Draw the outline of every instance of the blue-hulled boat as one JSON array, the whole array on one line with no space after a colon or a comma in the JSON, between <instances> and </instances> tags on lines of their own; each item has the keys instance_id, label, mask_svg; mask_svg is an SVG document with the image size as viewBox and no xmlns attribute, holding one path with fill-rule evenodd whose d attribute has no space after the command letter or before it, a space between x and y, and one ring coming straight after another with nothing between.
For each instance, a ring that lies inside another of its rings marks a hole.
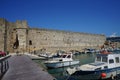
<instances>
[{"instance_id":1,"label":"blue-hulled boat","mask_svg":"<svg viewBox=\"0 0 120 80\"><path fill-rule=\"evenodd\" d=\"M70 74L70 78L69 76L68 80L98 80L111 78L112 79L116 78L117 75L120 74L120 54L118 53L113 53L104 51L99 54L96 54L95 62L93 63L86 64L76 67L72 68L68 68L67 71L68 74Z\"/></svg>"}]
</instances>

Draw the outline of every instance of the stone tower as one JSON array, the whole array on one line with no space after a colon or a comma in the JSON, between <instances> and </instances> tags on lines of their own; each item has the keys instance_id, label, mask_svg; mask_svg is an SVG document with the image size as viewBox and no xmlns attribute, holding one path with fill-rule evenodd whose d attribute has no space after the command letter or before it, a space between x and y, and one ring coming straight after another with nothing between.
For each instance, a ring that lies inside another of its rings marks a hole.
<instances>
[{"instance_id":1,"label":"stone tower","mask_svg":"<svg viewBox=\"0 0 120 80\"><path fill-rule=\"evenodd\" d=\"M16 26L15 30L14 28L15 32L14 34L15 36L15 40L12 41L16 41L14 43L14 51L15 49L14 53L15 51L24 52L22 53L26 52L27 48L27 44L26 46L27 42L27 38L28 28L27 21L21 21L17 20L15 24Z\"/></svg>"},{"instance_id":2,"label":"stone tower","mask_svg":"<svg viewBox=\"0 0 120 80\"><path fill-rule=\"evenodd\" d=\"M28 28L27 23L27 21L21 21L17 20L15 23L9 22L6 20L2 18L0 18L0 42L1 46L0 44L0 50L3 51L15 52L19 50L21 51L26 50L26 43L27 39L26 41L27 36L26 38L26 32Z\"/></svg>"}]
</instances>

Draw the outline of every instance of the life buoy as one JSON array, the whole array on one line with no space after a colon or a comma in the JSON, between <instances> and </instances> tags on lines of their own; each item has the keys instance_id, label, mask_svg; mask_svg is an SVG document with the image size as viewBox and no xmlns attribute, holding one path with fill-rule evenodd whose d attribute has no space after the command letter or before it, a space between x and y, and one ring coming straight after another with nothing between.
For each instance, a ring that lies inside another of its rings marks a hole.
<instances>
[{"instance_id":1,"label":"life buoy","mask_svg":"<svg viewBox=\"0 0 120 80\"><path fill-rule=\"evenodd\" d=\"M104 78L107 76L106 73L101 73L101 77Z\"/></svg>"}]
</instances>

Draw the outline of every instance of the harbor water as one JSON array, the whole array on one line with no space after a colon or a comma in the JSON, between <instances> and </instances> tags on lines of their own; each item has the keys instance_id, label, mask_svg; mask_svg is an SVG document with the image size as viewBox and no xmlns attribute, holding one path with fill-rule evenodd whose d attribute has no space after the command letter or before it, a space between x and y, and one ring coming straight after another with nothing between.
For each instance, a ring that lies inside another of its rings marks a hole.
<instances>
[{"instance_id":1,"label":"harbor water","mask_svg":"<svg viewBox=\"0 0 120 80\"><path fill-rule=\"evenodd\" d=\"M60 68L51 69L47 69L45 65L44 66L44 61L46 60L33 60L36 62L46 70L49 72L47 73L49 73L53 76L58 80L66 80L68 78L68 74L66 74L66 69L70 67L78 66L84 64L94 62L96 54L97 53L92 53L88 54L84 54L74 55L73 57L76 61L76 59L79 60L80 60L80 64L72 66Z\"/></svg>"}]
</instances>

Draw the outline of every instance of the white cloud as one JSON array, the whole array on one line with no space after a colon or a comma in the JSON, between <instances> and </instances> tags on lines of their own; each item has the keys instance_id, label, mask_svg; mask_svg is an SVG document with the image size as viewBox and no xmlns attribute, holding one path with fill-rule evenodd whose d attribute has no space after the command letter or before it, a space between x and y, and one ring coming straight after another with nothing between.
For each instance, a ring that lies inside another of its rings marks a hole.
<instances>
[{"instance_id":1,"label":"white cloud","mask_svg":"<svg viewBox=\"0 0 120 80\"><path fill-rule=\"evenodd\" d=\"M112 33L114 34L110 35L110 37L117 37L116 33Z\"/></svg>"}]
</instances>

